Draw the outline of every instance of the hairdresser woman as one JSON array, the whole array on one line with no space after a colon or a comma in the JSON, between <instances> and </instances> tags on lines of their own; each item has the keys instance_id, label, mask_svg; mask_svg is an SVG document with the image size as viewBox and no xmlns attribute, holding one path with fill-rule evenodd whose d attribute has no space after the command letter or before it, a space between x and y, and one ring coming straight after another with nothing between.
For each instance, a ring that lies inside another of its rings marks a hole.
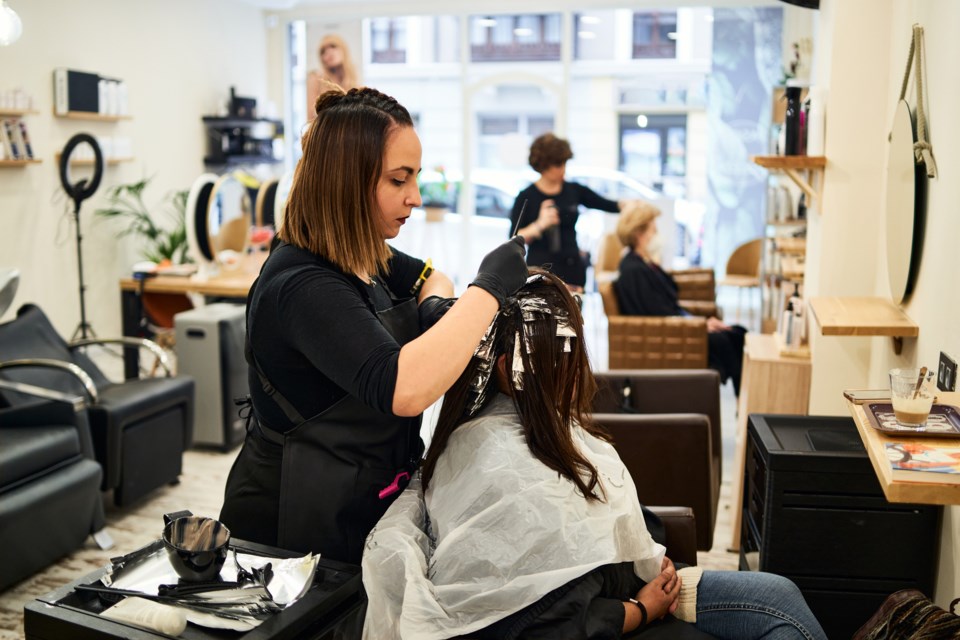
<instances>
[{"instance_id":1,"label":"hairdresser woman","mask_svg":"<svg viewBox=\"0 0 960 640\"><path fill-rule=\"evenodd\" d=\"M276 246L250 292L247 305L247 354L252 412L245 443L228 477L221 519L236 537L301 552L318 552L327 558L359 564L365 537L405 485L424 453L419 434L422 411L435 402L461 374L501 304L525 283L527 271L519 238L506 242L484 257L475 280L454 304L451 280L419 261L389 247L384 241L396 237L415 206L421 205L417 179L421 166L421 146L408 111L392 98L370 88L323 92L316 101L317 117L308 125Z\"/></svg>"},{"instance_id":2,"label":"hairdresser woman","mask_svg":"<svg viewBox=\"0 0 960 640\"><path fill-rule=\"evenodd\" d=\"M511 230L521 225L518 231L529 246L527 261L530 266L540 266L558 275L572 291L582 291L586 281L587 261L577 244L576 227L581 205L594 209L615 213L619 211L619 203L605 198L583 185L565 180L566 163L574 156L568 141L548 132L534 139L529 152L529 165L540 174L539 179L518 194L511 213Z\"/></svg>"}]
</instances>

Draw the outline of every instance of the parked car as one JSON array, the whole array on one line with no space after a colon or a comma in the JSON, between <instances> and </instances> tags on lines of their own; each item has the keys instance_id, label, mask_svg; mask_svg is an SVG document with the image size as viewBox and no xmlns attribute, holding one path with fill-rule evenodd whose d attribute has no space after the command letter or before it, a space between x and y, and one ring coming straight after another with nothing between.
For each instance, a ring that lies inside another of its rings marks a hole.
<instances>
[{"instance_id":1,"label":"parked car","mask_svg":"<svg viewBox=\"0 0 960 640\"><path fill-rule=\"evenodd\" d=\"M651 201L663 211L663 218L659 224L663 238L663 256L672 256L671 265L699 263L701 230L704 211L703 205L668 197L657 190L633 179L622 172L570 164L567 170L567 179L580 183L613 200L640 199ZM504 220L502 225L482 224L487 233L502 229L502 238L509 234L508 221L517 194L538 178L538 174L530 169L514 171L478 168L471 171L470 177L475 193L474 216ZM437 171L424 169L419 177L425 206L439 193L443 194L442 203L452 212L457 214L462 178L461 172L448 170L442 175ZM604 234L615 231L617 215L584 208L577 225L578 240L581 247L595 257ZM445 178L446 184L438 189ZM672 219L676 225L669 224Z\"/></svg>"}]
</instances>

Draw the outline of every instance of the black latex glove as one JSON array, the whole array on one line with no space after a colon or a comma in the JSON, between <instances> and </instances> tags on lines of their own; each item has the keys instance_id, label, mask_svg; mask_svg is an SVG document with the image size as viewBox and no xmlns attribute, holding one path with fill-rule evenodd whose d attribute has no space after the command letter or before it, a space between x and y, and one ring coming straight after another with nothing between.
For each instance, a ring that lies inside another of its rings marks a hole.
<instances>
[{"instance_id":1,"label":"black latex glove","mask_svg":"<svg viewBox=\"0 0 960 640\"><path fill-rule=\"evenodd\" d=\"M420 303L418 307L420 328L422 332L426 331L436 323L453 305L458 298L445 298L438 296L429 296Z\"/></svg>"},{"instance_id":2,"label":"black latex glove","mask_svg":"<svg viewBox=\"0 0 960 640\"><path fill-rule=\"evenodd\" d=\"M476 277L470 286L478 286L492 295L496 298L501 308L507 297L511 296L524 285L529 274L525 260L525 243L524 238L518 235L494 249L483 258Z\"/></svg>"}]
</instances>

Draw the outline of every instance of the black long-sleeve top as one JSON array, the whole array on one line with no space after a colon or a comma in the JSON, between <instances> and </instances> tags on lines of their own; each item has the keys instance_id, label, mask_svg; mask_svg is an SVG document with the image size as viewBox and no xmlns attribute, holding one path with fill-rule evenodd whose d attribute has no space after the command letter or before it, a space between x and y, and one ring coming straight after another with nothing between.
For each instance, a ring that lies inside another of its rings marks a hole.
<instances>
[{"instance_id":1,"label":"black long-sleeve top","mask_svg":"<svg viewBox=\"0 0 960 640\"><path fill-rule=\"evenodd\" d=\"M619 266L619 275L614 287L622 315L657 316L688 315L678 304L678 287L673 278L654 263L648 263L636 253L632 251L624 256Z\"/></svg>"},{"instance_id":2,"label":"black long-sleeve top","mask_svg":"<svg viewBox=\"0 0 960 640\"><path fill-rule=\"evenodd\" d=\"M580 254L575 226L579 216L580 206L615 213L619 211L618 203L601 196L586 186L571 182L564 182L560 193L556 195L543 194L533 183L518 194L511 213L511 232L516 228L525 200L526 205L520 227L526 227L537 219L541 205L545 200L552 199L558 208L559 224L544 231L543 235L529 244L527 259L528 265L546 267L570 285L583 286L586 280L586 264Z\"/></svg>"}]
</instances>

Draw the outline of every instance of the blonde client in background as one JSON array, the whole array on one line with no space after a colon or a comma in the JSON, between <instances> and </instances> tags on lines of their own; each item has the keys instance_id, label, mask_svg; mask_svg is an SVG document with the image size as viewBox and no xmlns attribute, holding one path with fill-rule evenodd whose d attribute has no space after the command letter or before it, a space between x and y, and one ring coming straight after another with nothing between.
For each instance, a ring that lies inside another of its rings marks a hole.
<instances>
[{"instance_id":1,"label":"blonde client in background","mask_svg":"<svg viewBox=\"0 0 960 640\"><path fill-rule=\"evenodd\" d=\"M367 638L615 638L626 637L812 640L826 637L796 586L788 579L768 573L705 571L692 567L678 571L648 530L634 483L604 431L591 423L589 410L597 387L589 367L578 304L558 277L540 271L501 307L466 370L445 395L434 437L418 476L386 513L368 537L362 563L364 585L369 598L364 633Z\"/></svg>"},{"instance_id":2,"label":"blonde client in background","mask_svg":"<svg viewBox=\"0 0 960 640\"><path fill-rule=\"evenodd\" d=\"M316 116L315 106L316 100L322 92L331 89L326 83L332 83L341 87L344 91L361 86L359 75L353 63L346 43L340 36L333 34L328 34L322 37L318 51L318 55L321 65L320 71L309 71L307 78L307 121L311 120Z\"/></svg>"}]
</instances>

